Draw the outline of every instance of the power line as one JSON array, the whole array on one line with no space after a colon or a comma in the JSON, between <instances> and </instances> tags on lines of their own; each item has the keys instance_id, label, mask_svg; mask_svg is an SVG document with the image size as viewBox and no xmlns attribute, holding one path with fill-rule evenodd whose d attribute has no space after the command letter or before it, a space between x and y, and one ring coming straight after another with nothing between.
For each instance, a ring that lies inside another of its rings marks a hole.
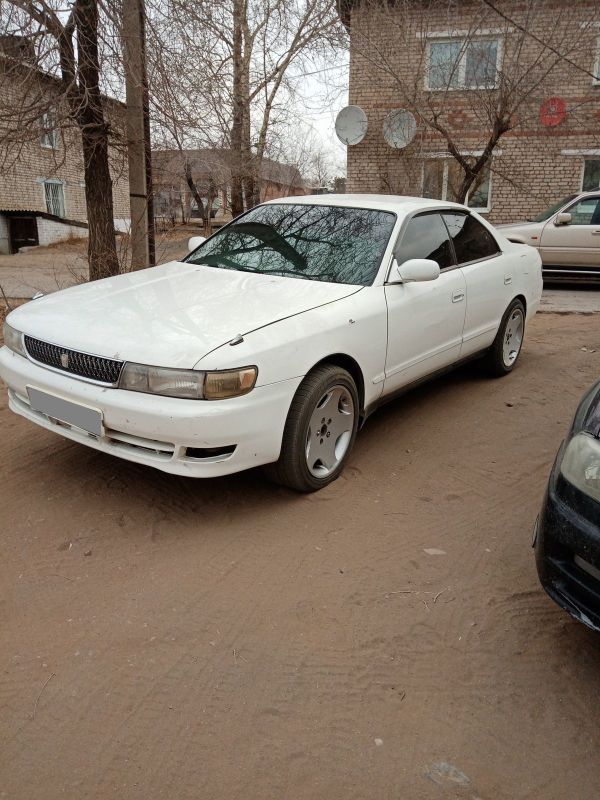
<instances>
[{"instance_id":1,"label":"power line","mask_svg":"<svg viewBox=\"0 0 600 800\"><path fill-rule=\"evenodd\" d=\"M555 48L530 31L503 12L490 0L481 0L486 5L507 22L535 41L567 63L579 71L593 78L594 81L598 80L598 76L582 67L563 54Z\"/></svg>"},{"instance_id":2,"label":"power line","mask_svg":"<svg viewBox=\"0 0 600 800\"><path fill-rule=\"evenodd\" d=\"M348 62L347 64L334 65L310 72L304 72L300 74L288 77L288 80L295 80L306 77L319 74L336 69L348 68L350 66Z\"/></svg>"}]
</instances>

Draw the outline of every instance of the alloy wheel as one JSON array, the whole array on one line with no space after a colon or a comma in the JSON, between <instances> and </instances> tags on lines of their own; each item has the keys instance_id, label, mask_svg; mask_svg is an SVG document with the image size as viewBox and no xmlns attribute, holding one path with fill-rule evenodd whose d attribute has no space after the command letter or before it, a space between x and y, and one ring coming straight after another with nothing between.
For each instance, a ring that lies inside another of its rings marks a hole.
<instances>
[{"instance_id":1,"label":"alloy wheel","mask_svg":"<svg viewBox=\"0 0 600 800\"><path fill-rule=\"evenodd\" d=\"M344 385L335 385L327 390L320 399L311 415L306 438L306 458L308 469L314 477L324 478L333 473L342 461L351 443L356 413L352 396Z\"/></svg>"}]
</instances>

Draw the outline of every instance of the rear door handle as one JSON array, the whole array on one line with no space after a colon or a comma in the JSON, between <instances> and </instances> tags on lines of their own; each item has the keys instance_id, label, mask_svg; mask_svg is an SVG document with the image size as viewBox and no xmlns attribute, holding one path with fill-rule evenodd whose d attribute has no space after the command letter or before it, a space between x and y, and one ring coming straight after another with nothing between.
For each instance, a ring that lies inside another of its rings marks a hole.
<instances>
[{"instance_id":1,"label":"rear door handle","mask_svg":"<svg viewBox=\"0 0 600 800\"><path fill-rule=\"evenodd\" d=\"M453 292L452 299L452 303L456 303L460 302L464 300L465 295L464 291L458 290Z\"/></svg>"},{"instance_id":2,"label":"rear door handle","mask_svg":"<svg viewBox=\"0 0 600 800\"><path fill-rule=\"evenodd\" d=\"M504 284L506 285L510 285L512 282L512 276L508 275L505 275L504 280Z\"/></svg>"},{"instance_id":3,"label":"rear door handle","mask_svg":"<svg viewBox=\"0 0 600 800\"><path fill-rule=\"evenodd\" d=\"M594 230L593 232L592 230L592 235L600 235L600 230Z\"/></svg>"}]
</instances>

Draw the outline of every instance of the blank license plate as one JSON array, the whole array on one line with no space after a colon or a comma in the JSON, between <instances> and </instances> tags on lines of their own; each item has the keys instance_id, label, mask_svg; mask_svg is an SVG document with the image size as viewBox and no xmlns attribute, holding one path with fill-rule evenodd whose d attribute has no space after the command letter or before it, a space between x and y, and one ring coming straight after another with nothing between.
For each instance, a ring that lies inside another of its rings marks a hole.
<instances>
[{"instance_id":1,"label":"blank license plate","mask_svg":"<svg viewBox=\"0 0 600 800\"><path fill-rule=\"evenodd\" d=\"M103 435L102 415L99 410L68 401L61 398L41 391L32 387L27 387L28 396L32 409L59 421L76 427L98 436Z\"/></svg>"}]
</instances>

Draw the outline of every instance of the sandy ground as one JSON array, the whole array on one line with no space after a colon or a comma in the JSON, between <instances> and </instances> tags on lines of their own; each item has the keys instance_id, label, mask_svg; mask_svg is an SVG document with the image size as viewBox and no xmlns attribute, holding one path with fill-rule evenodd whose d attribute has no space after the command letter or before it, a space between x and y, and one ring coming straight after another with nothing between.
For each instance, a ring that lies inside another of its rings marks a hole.
<instances>
[{"instance_id":1,"label":"sandy ground","mask_svg":"<svg viewBox=\"0 0 600 800\"><path fill-rule=\"evenodd\" d=\"M531 531L554 456L582 392L600 373L600 317L545 315L533 321L519 368L508 378L491 382L470 368L425 386L378 412L362 431L344 477L316 496L299 496L265 482L258 471L205 483L172 477L71 444L8 413L3 395L0 405L2 433L0 571L0 798L91 798L205 800L338 799L594 800L600 784L600 638L570 619L539 589L530 545Z\"/></svg>"},{"instance_id":2,"label":"sandy ground","mask_svg":"<svg viewBox=\"0 0 600 800\"><path fill-rule=\"evenodd\" d=\"M0 286L8 298L30 298L38 292L50 293L88 279L87 239L75 240L66 243L62 243L48 247L38 247L13 255L0 255ZM187 253L187 242L190 236L202 235L202 230L197 226L187 225L157 236L156 247L156 260L158 264L179 258ZM127 237L117 237L117 250L121 263L128 263Z\"/></svg>"},{"instance_id":3,"label":"sandy ground","mask_svg":"<svg viewBox=\"0 0 600 800\"><path fill-rule=\"evenodd\" d=\"M540 311L554 313L600 313L600 286L591 286L545 285L542 298Z\"/></svg>"}]
</instances>

